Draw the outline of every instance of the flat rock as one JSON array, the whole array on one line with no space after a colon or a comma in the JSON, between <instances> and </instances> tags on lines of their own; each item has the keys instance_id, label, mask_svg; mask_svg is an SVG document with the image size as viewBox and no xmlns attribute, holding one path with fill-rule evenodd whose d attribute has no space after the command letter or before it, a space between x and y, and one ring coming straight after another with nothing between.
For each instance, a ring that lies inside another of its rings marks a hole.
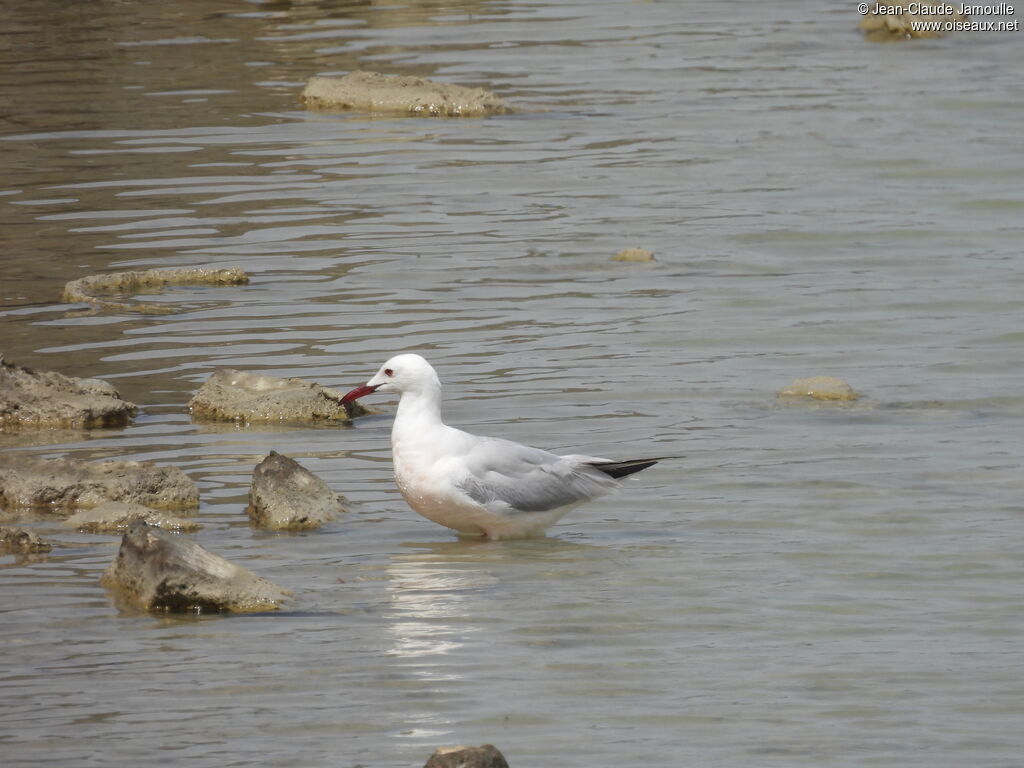
<instances>
[{"instance_id":1,"label":"flat rock","mask_svg":"<svg viewBox=\"0 0 1024 768\"><path fill-rule=\"evenodd\" d=\"M47 460L10 452L0 454L0 505L9 508L23 507L44 508L50 511L67 514L76 509L94 507L109 501L131 502L159 509L181 510L197 508L199 497L197 486L177 467L159 467L150 462L119 461L86 462L67 459Z\"/></svg>"},{"instance_id":2,"label":"flat rock","mask_svg":"<svg viewBox=\"0 0 1024 768\"><path fill-rule=\"evenodd\" d=\"M778 398L808 399L830 401L851 401L859 399L859 395L846 381L830 376L817 376L797 379L779 390L777 394Z\"/></svg>"},{"instance_id":3,"label":"flat rock","mask_svg":"<svg viewBox=\"0 0 1024 768\"><path fill-rule=\"evenodd\" d=\"M630 247L622 250L612 257L612 261L629 262L651 262L656 261L652 252L642 248L636 247Z\"/></svg>"},{"instance_id":4,"label":"flat rock","mask_svg":"<svg viewBox=\"0 0 1024 768\"><path fill-rule=\"evenodd\" d=\"M959 4L948 3L890 4L871 2L868 13L862 16L858 26L869 40L878 41L892 41L919 38L939 37L946 33L942 30L926 29L931 23L964 22L969 18L961 13L943 13L950 7L959 8ZM910 13L906 11L912 7L918 10L931 10L931 13ZM900 13L888 13L897 9Z\"/></svg>"},{"instance_id":5,"label":"flat rock","mask_svg":"<svg viewBox=\"0 0 1024 768\"><path fill-rule=\"evenodd\" d=\"M173 306L162 304L127 303L104 297L111 295L126 295L173 285L236 285L249 283L248 275L238 267L218 268L191 267L187 268L163 268L135 271L128 271L88 276L71 281L65 285L62 295L62 300L69 303L87 303L102 309L139 312L145 314L167 314L176 310Z\"/></svg>"},{"instance_id":6,"label":"flat rock","mask_svg":"<svg viewBox=\"0 0 1024 768\"><path fill-rule=\"evenodd\" d=\"M354 71L342 77L311 77L301 96L308 107L398 113L414 116L451 117L477 117L508 111L505 102L491 92L481 89L440 83L414 76L387 75L368 71Z\"/></svg>"},{"instance_id":7,"label":"flat rock","mask_svg":"<svg viewBox=\"0 0 1024 768\"><path fill-rule=\"evenodd\" d=\"M136 520L142 520L152 526L166 530L193 532L203 527L196 521L170 515L163 511L153 509L139 504L120 502L107 502L93 508L81 510L64 520L64 526L88 533L121 533L127 530L130 524Z\"/></svg>"},{"instance_id":8,"label":"flat rock","mask_svg":"<svg viewBox=\"0 0 1024 768\"><path fill-rule=\"evenodd\" d=\"M192 613L255 612L276 610L290 593L286 590L209 551L190 539L155 528L138 519L132 522L123 537L118 554L102 576L101 582L114 592L119 602L132 608L155 612Z\"/></svg>"},{"instance_id":9,"label":"flat rock","mask_svg":"<svg viewBox=\"0 0 1024 768\"><path fill-rule=\"evenodd\" d=\"M467 746L443 747L438 748L428 760L423 768L509 768L507 761L498 749L492 745L488 744L479 747Z\"/></svg>"},{"instance_id":10,"label":"flat rock","mask_svg":"<svg viewBox=\"0 0 1024 768\"><path fill-rule=\"evenodd\" d=\"M113 386L99 379L70 377L54 371L42 371L6 363L0 355L0 428L30 429L37 428L86 428L117 427L127 425L136 411L136 405L124 400Z\"/></svg>"},{"instance_id":11,"label":"flat rock","mask_svg":"<svg viewBox=\"0 0 1024 768\"><path fill-rule=\"evenodd\" d=\"M0 552L16 554L31 554L48 552L52 550L52 545L42 539L35 533L26 529L4 526L0 526Z\"/></svg>"},{"instance_id":12,"label":"flat rock","mask_svg":"<svg viewBox=\"0 0 1024 768\"><path fill-rule=\"evenodd\" d=\"M290 458L272 451L254 470L247 511L254 525L268 530L301 530L317 528L324 523L335 519L341 508L339 498L324 481Z\"/></svg>"},{"instance_id":13,"label":"flat rock","mask_svg":"<svg viewBox=\"0 0 1024 768\"><path fill-rule=\"evenodd\" d=\"M194 421L231 421L243 423L276 422L312 422L328 420L347 420L371 412L357 403L340 404L344 393L296 378L283 379L263 374L227 368L215 370L187 405Z\"/></svg>"}]
</instances>

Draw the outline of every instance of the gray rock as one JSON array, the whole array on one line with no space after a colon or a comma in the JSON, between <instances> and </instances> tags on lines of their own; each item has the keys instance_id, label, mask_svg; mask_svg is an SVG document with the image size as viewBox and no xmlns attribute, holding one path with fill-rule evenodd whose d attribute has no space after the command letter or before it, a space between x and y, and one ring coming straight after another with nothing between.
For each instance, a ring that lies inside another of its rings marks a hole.
<instances>
[{"instance_id":1,"label":"gray rock","mask_svg":"<svg viewBox=\"0 0 1024 768\"><path fill-rule=\"evenodd\" d=\"M833 401L852 401L858 399L859 395L846 381L830 376L817 376L795 380L778 391L777 397L791 399L807 399Z\"/></svg>"},{"instance_id":2,"label":"gray rock","mask_svg":"<svg viewBox=\"0 0 1024 768\"><path fill-rule=\"evenodd\" d=\"M43 553L51 551L52 545L42 539L35 533L26 529L4 526L0 526L0 552L16 554L28 554Z\"/></svg>"},{"instance_id":3,"label":"gray rock","mask_svg":"<svg viewBox=\"0 0 1024 768\"><path fill-rule=\"evenodd\" d=\"M354 71L342 77L311 77L301 96L309 108L319 108L401 113L413 116L446 117L476 117L506 112L507 107L504 101L492 93L482 89L439 83L419 77L390 75L367 71Z\"/></svg>"},{"instance_id":4,"label":"gray rock","mask_svg":"<svg viewBox=\"0 0 1024 768\"><path fill-rule=\"evenodd\" d=\"M125 426L137 410L135 405L122 399L116 389L108 383L98 379L73 378L57 372L36 370L5 363L0 356L0 428L92 428Z\"/></svg>"},{"instance_id":5,"label":"gray rock","mask_svg":"<svg viewBox=\"0 0 1024 768\"><path fill-rule=\"evenodd\" d=\"M296 378L283 379L263 374L227 368L215 370L187 405L194 421L232 421L244 423L277 422L313 422L329 420L346 420L369 413L367 409L354 402L346 406L341 404L343 393Z\"/></svg>"},{"instance_id":6,"label":"gray rock","mask_svg":"<svg viewBox=\"0 0 1024 768\"><path fill-rule=\"evenodd\" d=\"M68 515L73 509L94 507L109 501L132 502L159 509L183 510L197 508L199 497L197 486L179 469L174 467L159 467L150 462L120 461L87 462L65 459L47 460L16 453L1 453L0 458L0 505L9 508L21 507L40 508Z\"/></svg>"},{"instance_id":7,"label":"gray rock","mask_svg":"<svg viewBox=\"0 0 1024 768\"><path fill-rule=\"evenodd\" d=\"M117 556L103 574L101 582L113 592L118 603L131 608L157 612L186 613L258 612L276 610L290 593L286 590L211 552L189 539L154 528L142 521L133 521L125 534Z\"/></svg>"},{"instance_id":8,"label":"gray rock","mask_svg":"<svg viewBox=\"0 0 1024 768\"><path fill-rule=\"evenodd\" d=\"M88 276L66 283L61 300L70 303L87 303L99 308L122 311L132 311L147 314L167 314L176 310L167 304L126 303L102 297L106 294L127 295L172 285L229 285L248 284L248 275L238 267L219 268L192 267L188 268L168 268L121 272Z\"/></svg>"},{"instance_id":9,"label":"gray rock","mask_svg":"<svg viewBox=\"0 0 1024 768\"><path fill-rule=\"evenodd\" d=\"M479 747L466 746L446 747L439 747L425 764L424 768L510 768L502 753L492 745L487 744Z\"/></svg>"},{"instance_id":10,"label":"gray rock","mask_svg":"<svg viewBox=\"0 0 1024 768\"><path fill-rule=\"evenodd\" d=\"M161 511L138 504L121 502L107 502L93 508L80 510L64 521L64 526L85 532L94 533L119 533L125 531L134 520L142 520L154 527L168 530L193 532L203 527L196 521L173 516Z\"/></svg>"},{"instance_id":11,"label":"gray rock","mask_svg":"<svg viewBox=\"0 0 1024 768\"><path fill-rule=\"evenodd\" d=\"M341 507L338 495L333 492L325 482L290 458L272 451L254 470L247 511L255 526L272 530L299 530L316 528L324 523L335 519Z\"/></svg>"}]
</instances>

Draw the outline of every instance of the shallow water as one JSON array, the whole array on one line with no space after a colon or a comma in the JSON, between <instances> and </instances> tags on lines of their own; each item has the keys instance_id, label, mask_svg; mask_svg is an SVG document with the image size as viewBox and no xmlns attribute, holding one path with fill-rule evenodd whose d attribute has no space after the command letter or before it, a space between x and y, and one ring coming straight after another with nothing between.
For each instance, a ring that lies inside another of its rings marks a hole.
<instances>
[{"instance_id":1,"label":"shallow water","mask_svg":"<svg viewBox=\"0 0 1024 768\"><path fill-rule=\"evenodd\" d=\"M18 5L0 30L2 265L0 337L8 361L110 380L143 410L126 430L0 436L0 447L48 456L142 458L182 467L202 489L200 544L296 592L290 608L274 615L172 619L119 613L97 579L116 551L117 538L68 532L54 518L27 521L61 546L35 561L0 556L0 634L7 662L0 676L0 747L5 765L416 766L442 744L494 742L515 766L1014 766L1024 752L1021 668L1024 400L1021 393L1024 70L1020 33L963 35L896 46L864 42L853 4L720 2L192 3L99 5L85 22L75 4ZM387 440L393 400L352 428L245 428L191 425L183 406L213 369L227 365L349 388L398 350L424 352L444 378L449 422L550 448L617 456L682 454L632 479L621 493L576 510L541 540L490 544L462 540L409 512L391 483ZM501 118L443 121L304 112L296 99L305 77L361 67L489 87L519 107ZM243 510L252 468L272 448L297 458L350 500L346 516L316 533L280 536L251 531ZM249 287L171 289L146 299L175 305L175 315L91 314L57 302L64 281L115 268L239 264L253 276ZM795 377L840 375L865 396L854 405L781 405L773 393ZM634 244L656 252L655 264L611 263L612 254Z\"/></svg>"}]
</instances>

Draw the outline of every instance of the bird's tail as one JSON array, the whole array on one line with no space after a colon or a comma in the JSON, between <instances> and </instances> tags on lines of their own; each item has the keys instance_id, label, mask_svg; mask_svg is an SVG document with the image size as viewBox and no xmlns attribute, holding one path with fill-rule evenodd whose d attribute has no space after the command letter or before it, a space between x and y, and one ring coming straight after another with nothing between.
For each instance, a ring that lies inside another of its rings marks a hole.
<instances>
[{"instance_id":1,"label":"bird's tail","mask_svg":"<svg viewBox=\"0 0 1024 768\"><path fill-rule=\"evenodd\" d=\"M586 462L591 466L600 471L613 478L620 478L643 470L655 464L664 459L678 457L659 457L652 458L616 461Z\"/></svg>"}]
</instances>

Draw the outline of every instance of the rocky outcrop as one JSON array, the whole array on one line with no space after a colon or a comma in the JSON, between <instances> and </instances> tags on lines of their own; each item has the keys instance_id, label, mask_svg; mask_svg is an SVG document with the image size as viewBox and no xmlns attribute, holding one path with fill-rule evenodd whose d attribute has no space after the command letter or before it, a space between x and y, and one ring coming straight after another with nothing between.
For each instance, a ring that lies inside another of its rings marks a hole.
<instances>
[{"instance_id":1,"label":"rocky outcrop","mask_svg":"<svg viewBox=\"0 0 1024 768\"><path fill-rule=\"evenodd\" d=\"M272 451L254 470L247 511L254 525L268 530L301 530L317 528L324 523L335 519L341 508L339 498L324 481L290 458Z\"/></svg>"},{"instance_id":2,"label":"rocky outcrop","mask_svg":"<svg viewBox=\"0 0 1024 768\"><path fill-rule=\"evenodd\" d=\"M136 405L122 399L117 390L110 384L98 379L76 378L52 371L43 371L9 364L0 357L0 428L28 429L39 428L86 428L117 427L127 425L136 411Z\"/></svg>"},{"instance_id":3,"label":"rocky outcrop","mask_svg":"<svg viewBox=\"0 0 1024 768\"><path fill-rule=\"evenodd\" d=\"M827 401L851 401L859 399L859 395L846 381L830 376L817 376L795 380L778 391L777 397L789 399L807 399Z\"/></svg>"},{"instance_id":4,"label":"rocky outcrop","mask_svg":"<svg viewBox=\"0 0 1024 768\"><path fill-rule=\"evenodd\" d=\"M446 747L439 747L425 764L424 768L510 768L502 753L492 745L487 744L479 747L466 746Z\"/></svg>"},{"instance_id":5,"label":"rocky outcrop","mask_svg":"<svg viewBox=\"0 0 1024 768\"><path fill-rule=\"evenodd\" d=\"M0 505L9 508L23 507L36 508L67 514L76 509L94 507L109 501L131 502L159 509L182 510L197 508L199 496L197 487L180 469L173 467L159 467L150 462L120 461L85 462L66 459L47 460L16 453L2 453L0 457Z\"/></svg>"},{"instance_id":6,"label":"rocky outcrop","mask_svg":"<svg viewBox=\"0 0 1024 768\"><path fill-rule=\"evenodd\" d=\"M492 93L483 89L437 83L420 77L389 75L366 71L354 71L342 77L311 77L302 94L307 107L397 113L413 116L448 117L477 117L508 111L505 102Z\"/></svg>"},{"instance_id":7,"label":"rocky outcrop","mask_svg":"<svg viewBox=\"0 0 1024 768\"><path fill-rule=\"evenodd\" d=\"M151 526L167 530L192 532L200 529L202 525L194 520L173 516L163 511L153 509L139 504L120 502L107 502L93 508L80 510L64 521L64 526L88 533L123 533L135 520L142 520Z\"/></svg>"},{"instance_id":8,"label":"rocky outcrop","mask_svg":"<svg viewBox=\"0 0 1024 768\"><path fill-rule=\"evenodd\" d=\"M176 268L129 271L83 277L66 283L61 300L70 303L87 303L99 308L111 310L139 312L146 314L167 314L176 310L173 306L162 304L126 303L102 297L111 294L122 295L174 285L235 285L248 283L248 275L238 267L222 268Z\"/></svg>"},{"instance_id":9,"label":"rocky outcrop","mask_svg":"<svg viewBox=\"0 0 1024 768\"><path fill-rule=\"evenodd\" d=\"M18 554L18 555L50 552L53 546L33 532L23 528L0 526L0 553Z\"/></svg>"},{"instance_id":10,"label":"rocky outcrop","mask_svg":"<svg viewBox=\"0 0 1024 768\"><path fill-rule=\"evenodd\" d=\"M189 410L194 421L233 421L243 423L276 422L312 422L328 420L347 420L370 412L366 408L356 403L342 405L341 400L344 393L296 378L283 379L263 374L230 369L219 369L210 376L189 403Z\"/></svg>"},{"instance_id":11,"label":"rocky outcrop","mask_svg":"<svg viewBox=\"0 0 1024 768\"><path fill-rule=\"evenodd\" d=\"M290 592L211 552L189 539L154 528L143 521L133 521L125 534L117 556L103 574L102 583L113 592L118 602L125 607L156 612L189 613L259 612L278 609Z\"/></svg>"}]
</instances>

